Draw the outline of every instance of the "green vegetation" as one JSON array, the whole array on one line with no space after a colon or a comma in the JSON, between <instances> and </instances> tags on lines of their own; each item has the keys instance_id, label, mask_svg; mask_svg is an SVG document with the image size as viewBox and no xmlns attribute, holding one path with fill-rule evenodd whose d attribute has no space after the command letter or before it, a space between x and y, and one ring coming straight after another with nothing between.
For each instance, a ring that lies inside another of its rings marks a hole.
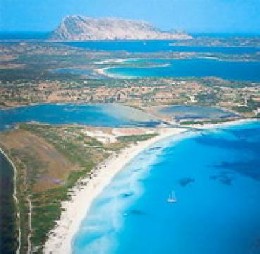
<instances>
[{"instance_id":1,"label":"green vegetation","mask_svg":"<svg viewBox=\"0 0 260 254\"><path fill-rule=\"evenodd\" d=\"M204 105L216 105L219 101L217 93L214 91L215 92L206 93L202 93L197 95L196 98L197 99L199 104Z\"/></svg>"},{"instance_id":2,"label":"green vegetation","mask_svg":"<svg viewBox=\"0 0 260 254\"><path fill-rule=\"evenodd\" d=\"M21 236L21 253L26 253L27 247L27 235L29 234L28 217L28 213L29 211L28 206L27 197L29 193L28 190L28 186L26 183L27 174L25 172L25 166L22 160L18 160L19 152L17 149L11 149L8 153L8 155L15 163L17 169L19 169L17 173L16 180L16 194L18 201L18 207L15 208L19 211L20 216L18 220L19 228L20 226Z\"/></svg>"},{"instance_id":3,"label":"green vegetation","mask_svg":"<svg viewBox=\"0 0 260 254\"><path fill-rule=\"evenodd\" d=\"M33 209L32 218L32 226L33 230L32 239L33 246L42 246L46 238L47 234L55 225L55 221L58 220L61 212L61 202L70 198L68 190L74 186L77 181L88 173L99 163L103 160L108 157L107 148L103 147L102 143L93 138L83 135L81 127L55 127L47 125L43 125L21 124L19 128L35 134L40 137L44 138L47 142L53 144L57 150L63 154L72 162L74 169L66 176L60 176L62 184L43 192L30 192ZM27 171L30 170L30 166L32 163L36 166L34 171L37 172L37 166L34 159L27 157L27 161L25 163L27 167ZM33 175L28 179L33 179L33 182L37 181Z\"/></svg>"},{"instance_id":4,"label":"green vegetation","mask_svg":"<svg viewBox=\"0 0 260 254\"><path fill-rule=\"evenodd\" d=\"M109 147L103 147L102 143L98 142L97 140L82 134L82 128L74 127L55 127L44 125L22 124L19 131L27 131L22 133L22 142L25 142L23 146L9 149L5 148L17 167L17 197L19 201L18 207L20 215L19 223L21 230L21 247L22 253L26 253L28 246L28 236L30 232L29 222L28 218L29 208L28 198L30 198L32 205L32 224L31 241L34 249L38 249L36 253L40 252L48 233L55 225L55 221L60 218L61 210L61 202L70 198L68 190L74 186L78 179L89 173L94 167L108 156ZM67 169L59 168L55 168L56 163L51 167L39 157L39 153L43 153L43 156L49 156L49 162L54 163L58 159L53 151L48 149L48 144L52 144L64 157L70 161L71 165L66 165ZM34 146L40 141L32 137L29 133L33 133L42 140L42 146ZM42 181L45 178L53 180L44 188ZM6 135L11 135L17 131L6 132ZM47 151L42 151L38 149L47 149ZM11 140L11 147L13 145ZM56 172L49 172L53 170Z\"/></svg>"},{"instance_id":5,"label":"green vegetation","mask_svg":"<svg viewBox=\"0 0 260 254\"><path fill-rule=\"evenodd\" d=\"M232 107L233 110L240 113L250 113L255 110L257 110L260 106L260 102L256 102L250 98L249 100L248 98L247 105L245 106L236 106Z\"/></svg>"},{"instance_id":6,"label":"green vegetation","mask_svg":"<svg viewBox=\"0 0 260 254\"><path fill-rule=\"evenodd\" d=\"M221 123L228 122L232 119L218 119L214 120L207 120L195 121L197 120L191 121L183 121L179 124L184 125L190 125L197 124L195 125L211 124L216 124Z\"/></svg>"},{"instance_id":7,"label":"green vegetation","mask_svg":"<svg viewBox=\"0 0 260 254\"><path fill-rule=\"evenodd\" d=\"M28 240L27 238L30 233L29 219L28 215L29 211L29 198L32 204L31 223L31 241L34 252L41 253L48 234L60 217L62 208L61 202L70 199L70 190L80 178L90 174L91 170L110 155L131 144L149 139L158 134L151 134L124 136L118 137L118 142L106 144L100 142L94 138L90 137L85 134L85 127L79 126L58 126L34 124L21 124L17 130L10 131L8 135L18 135L19 144L10 150L10 155L17 167L17 195L19 200L20 222L22 233L22 250L26 253ZM11 142L8 146L14 146L15 142ZM62 164L57 164L58 160L63 160ZM12 137L3 135L2 139ZM65 168L58 168L63 164ZM19 145L22 141L22 146Z\"/></svg>"},{"instance_id":8,"label":"green vegetation","mask_svg":"<svg viewBox=\"0 0 260 254\"><path fill-rule=\"evenodd\" d=\"M93 138L87 136L82 133L83 127L56 127L48 125L39 125L25 124L21 124L20 128L31 132L43 138L50 143L54 145L57 150L62 153L72 162L79 165L84 168L91 168L95 160L94 155L96 151L100 151L105 152L104 148L102 143Z\"/></svg>"},{"instance_id":9,"label":"green vegetation","mask_svg":"<svg viewBox=\"0 0 260 254\"><path fill-rule=\"evenodd\" d=\"M158 135L159 134L144 134L142 135L137 135L125 136L121 136L117 138L120 142L127 143L135 143L140 141L144 141L152 138Z\"/></svg>"},{"instance_id":10,"label":"green vegetation","mask_svg":"<svg viewBox=\"0 0 260 254\"><path fill-rule=\"evenodd\" d=\"M250 108L246 106L234 106L236 107L232 107L232 111L233 110L240 113L248 113L252 111L251 108Z\"/></svg>"}]
</instances>

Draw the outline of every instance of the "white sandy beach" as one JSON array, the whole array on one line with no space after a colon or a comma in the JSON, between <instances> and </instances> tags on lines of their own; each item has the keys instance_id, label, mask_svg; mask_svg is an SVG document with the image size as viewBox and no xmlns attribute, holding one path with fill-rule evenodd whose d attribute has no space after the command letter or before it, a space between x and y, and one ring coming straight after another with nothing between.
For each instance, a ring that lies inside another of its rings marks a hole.
<instances>
[{"instance_id":1,"label":"white sandy beach","mask_svg":"<svg viewBox=\"0 0 260 254\"><path fill-rule=\"evenodd\" d=\"M205 123L201 125L202 124L186 125L193 128L204 129L215 129L229 127L239 125L246 124L252 122L256 122L260 120L256 119L239 119L237 120L224 122L222 123L218 123L214 124L210 123Z\"/></svg>"},{"instance_id":2,"label":"white sandy beach","mask_svg":"<svg viewBox=\"0 0 260 254\"><path fill-rule=\"evenodd\" d=\"M57 226L52 230L44 247L44 253L66 254L72 252L72 241L80 226L81 222L85 217L93 201L110 182L117 173L137 155L145 149L157 142L171 136L175 136L187 130L183 128L162 128L158 130L159 135L149 140L140 142L121 151L119 155L113 157L102 163L94 173L94 177L92 179L86 178L82 180L73 188L71 200L63 203L63 211L60 219L57 223Z\"/></svg>"},{"instance_id":3,"label":"white sandy beach","mask_svg":"<svg viewBox=\"0 0 260 254\"><path fill-rule=\"evenodd\" d=\"M149 140L140 142L122 150L118 156L110 157L107 161L103 162L93 174L94 176L92 179L86 178L80 181L72 190L72 200L63 203L63 207L64 209L55 229L50 234L44 248L44 253L56 253L66 254L72 252L72 241L80 226L81 222L86 216L89 209L93 201L111 181L116 174L122 169L136 156L145 149L155 143L168 137L173 137L188 130L188 128L158 128L159 135ZM220 128L249 123L255 121L251 119L243 119L234 121L217 124L193 125L186 126L201 129L207 129Z\"/></svg>"},{"instance_id":4,"label":"white sandy beach","mask_svg":"<svg viewBox=\"0 0 260 254\"><path fill-rule=\"evenodd\" d=\"M105 74L105 69L107 68L101 68L93 70L100 75L105 76L107 76L106 72Z\"/></svg>"},{"instance_id":5,"label":"white sandy beach","mask_svg":"<svg viewBox=\"0 0 260 254\"><path fill-rule=\"evenodd\" d=\"M117 68L115 67L107 67L103 68L95 69L94 71L98 74L102 76L108 77L111 78L115 78L128 79L132 79L137 77L131 76L126 76L118 74L114 74L110 73L107 72L108 68L110 70L114 68Z\"/></svg>"}]
</instances>

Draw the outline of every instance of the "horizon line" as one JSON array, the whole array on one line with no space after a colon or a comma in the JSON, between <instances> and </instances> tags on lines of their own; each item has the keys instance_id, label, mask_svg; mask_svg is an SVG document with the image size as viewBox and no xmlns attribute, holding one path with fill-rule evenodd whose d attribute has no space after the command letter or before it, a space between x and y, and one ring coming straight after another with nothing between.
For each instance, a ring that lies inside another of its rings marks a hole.
<instances>
[{"instance_id":1,"label":"horizon line","mask_svg":"<svg viewBox=\"0 0 260 254\"><path fill-rule=\"evenodd\" d=\"M184 31L190 34L199 35L204 35L202 34L208 35L206 34L219 35L217 34L222 35L259 35L260 37L260 32L256 32L248 31L250 32L244 31L236 31L232 32L228 31L210 31L206 32L198 31ZM0 30L0 33L4 34L4 33L8 34L15 33L19 34L26 33L37 33L42 34L46 33L51 33L55 30Z\"/></svg>"}]
</instances>

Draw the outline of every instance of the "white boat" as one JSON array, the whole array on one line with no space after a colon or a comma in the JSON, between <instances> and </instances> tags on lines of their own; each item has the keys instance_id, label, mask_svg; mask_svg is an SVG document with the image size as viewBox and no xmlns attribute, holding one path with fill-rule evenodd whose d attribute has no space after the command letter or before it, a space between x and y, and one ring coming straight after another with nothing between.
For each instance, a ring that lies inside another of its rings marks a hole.
<instances>
[{"instance_id":1,"label":"white boat","mask_svg":"<svg viewBox=\"0 0 260 254\"><path fill-rule=\"evenodd\" d=\"M175 197L175 193L176 192L172 191L169 196L167 200L168 203L173 203L177 202L176 195Z\"/></svg>"}]
</instances>

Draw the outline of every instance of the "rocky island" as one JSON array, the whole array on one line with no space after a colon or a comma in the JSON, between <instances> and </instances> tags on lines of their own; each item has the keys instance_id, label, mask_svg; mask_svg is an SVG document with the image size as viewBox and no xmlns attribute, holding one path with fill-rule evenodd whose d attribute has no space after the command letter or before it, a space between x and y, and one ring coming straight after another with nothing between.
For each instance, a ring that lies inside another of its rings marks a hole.
<instances>
[{"instance_id":1,"label":"rocky island","mask_svg":"<svg viewBox=\"0 0 260 254\"><path fill-rule=\"evenodd\" d=\"M150 24L146 22L141 21L129 20L117 18L95 18L87 17L76 15L72 15L64 18L58 28L53 32L51 36L51 40L64 41L73 41L96 40L168 40L185 40L193 38L186 33L172 32L165 32L158 29Z\"/></svg>"}]
</instances>

